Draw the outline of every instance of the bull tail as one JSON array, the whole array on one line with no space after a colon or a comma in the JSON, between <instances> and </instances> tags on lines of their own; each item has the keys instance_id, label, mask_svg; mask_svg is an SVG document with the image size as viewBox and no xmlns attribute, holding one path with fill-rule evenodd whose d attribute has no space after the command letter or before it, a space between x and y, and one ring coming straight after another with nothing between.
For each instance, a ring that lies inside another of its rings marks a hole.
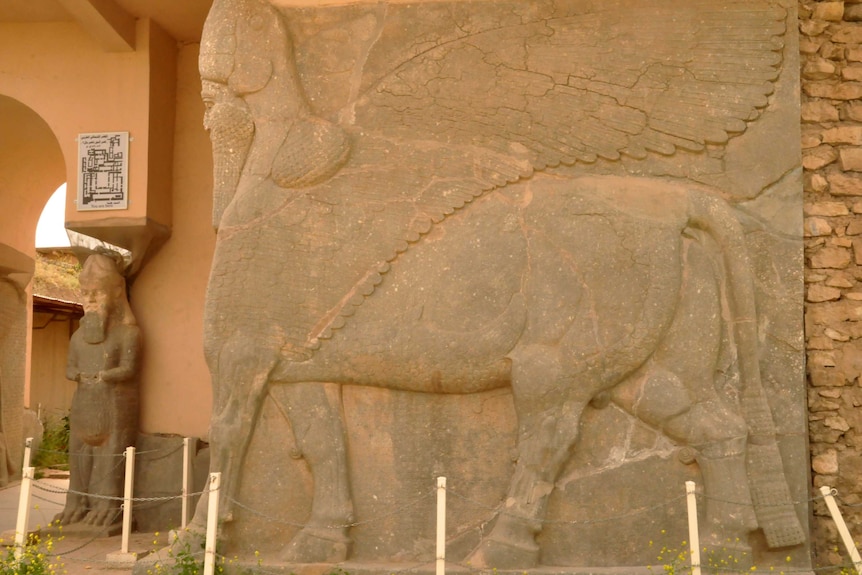
<instances>
[{"instance_id":1,"label":"bull tail","mask_svg":"<svg viewBox=\"0 0 862 575\"><path fill-rule=\"evenodd\" d=\"M806 537L794 507L777 442L775 424L762 385L758 352L759 344L753 279L741 226L729 207L721 200L704 193L695 191L690 194L689 226L702 230L715 239L721 247L727 286L726 290L730 315L731 332L735 345L742 388L740 398L741 408L749 429L747 452L747 472L755 513L770 548L788 547L804 543Z\"/></svg>"}]
</instances>

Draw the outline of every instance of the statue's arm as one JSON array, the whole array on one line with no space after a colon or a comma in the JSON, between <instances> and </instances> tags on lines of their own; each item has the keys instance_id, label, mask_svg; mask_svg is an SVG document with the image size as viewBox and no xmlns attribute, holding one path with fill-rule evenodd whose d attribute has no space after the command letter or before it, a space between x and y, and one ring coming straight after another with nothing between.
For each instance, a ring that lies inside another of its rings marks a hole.
<instances>
[{"instance_id":1,"label":"statue's arm","mask_svg":"<svg viewBox=\"0 0 862 575\"><path fill-rule=\"evenodd\" d=\"M133 380L138 373L141 348L141 337L139 328L136 326L125 326L121 335L120 348L120 358L117 366L103 370L99 373L99 377L104 381L110 383L117 383Z\"/></svg>"},{"instance_id":2,"label":"statue's arm","mask_svg":"<svg viewBox=\"0 0 862 575\"><path fill-rule=\"evenodd\" d=\"M72 381L79 382L81 374L78 364L78 357L76 349L77 344L74 334L69 349L67 357L66 378Z\"/></svg>"}]
</instances>

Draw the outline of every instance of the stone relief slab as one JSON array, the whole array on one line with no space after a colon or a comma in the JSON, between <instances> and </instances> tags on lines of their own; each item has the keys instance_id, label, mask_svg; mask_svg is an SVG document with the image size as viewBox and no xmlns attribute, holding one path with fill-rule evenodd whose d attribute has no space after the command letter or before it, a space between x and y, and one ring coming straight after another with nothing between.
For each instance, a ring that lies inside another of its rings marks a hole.
<instances>
[{"instance_id":1,"label":"stone relief slab","mask_svg":"<svg viewBox=\"0 0 862 575\"><path fill-rule=\"evenodd\" d=\"M708 546L728 545L759 564L807 565L807 467L803 355L798 90L794 3L768 0L711 0L381 3L305 9L261 0L215 0L202 38L200 68L215 163L213 224L219 234L207 298L205 345L213 380L212 469L223 473L222 518L228 553L288 570L319 563L432 565L434 557L433 501L429 499L436 475L450 478L449 560L472 568L527 569L651 564L657 560L650 540L677 547L686 537L682 483L694 479L702 491L702 530ZM207 510L203 499L195 521L201 526Z\"/></svg>"}]
</instances>

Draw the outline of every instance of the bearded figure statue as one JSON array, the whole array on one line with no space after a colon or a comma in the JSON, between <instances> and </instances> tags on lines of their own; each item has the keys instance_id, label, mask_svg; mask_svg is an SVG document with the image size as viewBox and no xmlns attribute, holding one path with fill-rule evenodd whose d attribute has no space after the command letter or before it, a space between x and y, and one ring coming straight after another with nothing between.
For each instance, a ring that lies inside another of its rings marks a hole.
<instances>
[{"instance_id":1,"label":"bearded figure statue","mask_svg":"<svg viewBox=\"0 0 862 575\"><path fill-rule=\"evenodd\" d=\"M85 314L71 339L66 374L67 378L77 383L70 414L70 489L64 510L54 518L64 524L81 522L98 527L111 527L121 520L120 500L112 499L123 495L123 453L128 446L134 445L138 428L139 397L138 384L141 350L141 335L127 300L125 281L113 259L104 254L94 254L87 259L79 276Z\"/></svg>"}]
</instances>

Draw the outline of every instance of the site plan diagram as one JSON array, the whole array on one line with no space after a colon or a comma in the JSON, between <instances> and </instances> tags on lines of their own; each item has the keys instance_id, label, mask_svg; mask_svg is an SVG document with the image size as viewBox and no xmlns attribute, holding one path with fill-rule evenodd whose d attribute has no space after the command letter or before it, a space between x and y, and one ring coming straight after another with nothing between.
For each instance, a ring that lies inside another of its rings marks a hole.
<instances>
[{"instance_id":1,"label":"site plan diagram","mask_svg":"<svg viewBox=\"0 0 862 575\"><path fill-rule=\"evenodd\" d=\"M128 205L128 158L129 136L128 132L108 132L79 134L78 139L78 184L77 207L78 211L93 210L127 209Z\"/></svg>"}]
</instances>

